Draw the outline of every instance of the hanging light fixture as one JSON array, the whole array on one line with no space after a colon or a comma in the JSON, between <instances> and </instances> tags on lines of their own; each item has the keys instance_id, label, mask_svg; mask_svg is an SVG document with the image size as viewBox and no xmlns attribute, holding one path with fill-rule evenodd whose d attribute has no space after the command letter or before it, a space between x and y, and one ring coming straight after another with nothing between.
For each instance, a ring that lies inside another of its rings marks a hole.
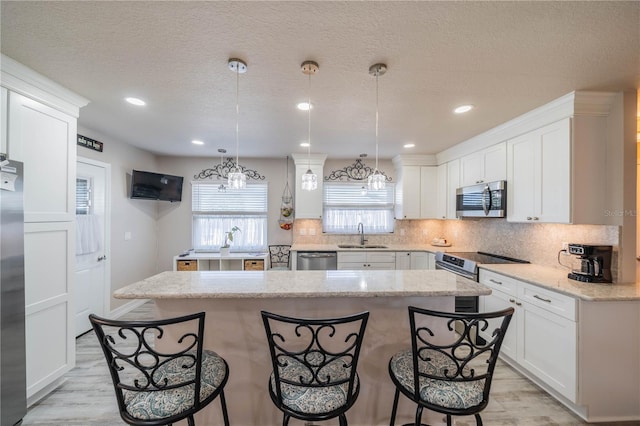
<instances>
[{"instance_id":1,"label":"hanging light fixture","mask_svg":"<svg viewBox=\"0 0 640 426\"><path fill-rule=\"evenodd\" d=\"M221 157L220 164L220 172L222 172L223 168L223 155L227 152L226 149L218 149L218 151L220 154L220 159ZM225 183L220 183L220 184L218 187L218 192L226 192L226 188L224 184Z\"/></svg>"},{"instance_id":2,"label":"hanging light fixture","mask_svg":"<svg viewBox=\"0 0 640 426\"><path fill-rule=\"evenodd\" d=\"M311 132L311 106L308 109L308 144L307 148L308 152L308 169L306 173L302 175L302 189L308 191L316 190L318 185L317 180L317 175L313 173L310 167ZM319 67L317 63L312 61L306 61L301 64L302 72L308 76L309 84L308 103L309 107L311 104L311 75L317 73Z\"/></svg>"},{"instance_id":3,"label":"hanging light fixture","mask_svg":"<svg viewBox=\"0 0 640 426\"><path fill-rule=\"evenodd\" d=\"M369 190L380 190L385 188L386 182L386 176L378 171L378 154L379 146L378 139L379 133L378 88L378 77L385 74L387 70L386 64L379 63L372 65L369 69L369 74L376 77L376 105L375 128L375 168L373 173L368 178L368 186Z\"/></svg>"},{"instance_id":4,"label":"hanging light fixture","mask_svg":"<svg viewBox=\"0 0 640 426\"><path fill-rule=\"evenodd\" d=\"M246 176L240 169L238 160L239 154L239 74L247 72L247 66L245 62L240 59L234 58L228 60L228 66L230 70L236 73L236 159L234 171L228 173L228 186L233 189L241 189L246 187Z\"/></svg>"}]
</instances>

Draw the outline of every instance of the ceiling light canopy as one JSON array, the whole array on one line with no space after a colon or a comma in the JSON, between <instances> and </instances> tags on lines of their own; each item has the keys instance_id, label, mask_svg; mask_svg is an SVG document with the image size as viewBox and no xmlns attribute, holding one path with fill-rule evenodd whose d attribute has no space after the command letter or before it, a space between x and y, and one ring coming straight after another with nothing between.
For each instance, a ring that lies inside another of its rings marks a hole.
<instances>
[{"instance_id":1,"label":"ceiling light canopy","mask_svg":"<svg viewBox=\"0 0 640 426\"><path fill-rule=\"evenodd\" d=\"M128 97L124 99L126 100L125 101L133 105L138 106L145 106L146 104L146 102L138 98L132 97Z\"/></svg>"},{"instance_id":2,"label":"ceiling light canopy","mask_svg":"<svg viewBox=\"0 0 640 426\"><path fill-rule=\"evenodd\" d=\"M386 184L386 176L379 172L378 168L379 134L379 113L378 90L378 77L385 74L387 70L386 64L379 63L372 65L369 69L369 74L375 77L376 81L376 103L375 126L375 168L373 173L368 178L368 190L380 190L385 188Z\"/></svg>"},{"instance_id":3,"label":"ceiling light canopy","mask_svg":"<svg viewBox=\"0 0 640 426\"><path fill-rule=\"evenodd\" d=\"M470 111L475 107L472 105L462 105L460 106L459 106L454 109L454 113L459 114L465 113Z\"/></svg>"},{"instance_id":4,"label":"ceiling light canopy","mask_svg":"<svg viewBox=\"0 0 640 426\"><path fill-rule=\"evenodd\" d=\"M310 158L311 136L311 108L308 108L308 143L307 147L308 153L308 169L306 173L302 175L302 184L301 186L303 190L310 191L316 190L318 185L317 180L317 175L313 173L310 167ZM302 63L301 68L303 73L308 76L309 85L308 102L308 106L311 106L311 75L312 75L318 72L319 68L318 64L313 61L306 61Z\"/></svg>"},{"instance_id":5,"label":"ceiling light canopy","mask_svg":"<svg viewBox=\"0 0 640 426\"><path fill-rule=\"evenodd\" d=\"M236 154L235 171L228 173L228 184L230 188L237 189L241 189L246 187L246 176L240 169L238 160L239 154L239 74L247 72L247 66L245 62L240 59L234 58L228 60L228 66L230 70L236 73Z\"/></svg>"}]
</instances>

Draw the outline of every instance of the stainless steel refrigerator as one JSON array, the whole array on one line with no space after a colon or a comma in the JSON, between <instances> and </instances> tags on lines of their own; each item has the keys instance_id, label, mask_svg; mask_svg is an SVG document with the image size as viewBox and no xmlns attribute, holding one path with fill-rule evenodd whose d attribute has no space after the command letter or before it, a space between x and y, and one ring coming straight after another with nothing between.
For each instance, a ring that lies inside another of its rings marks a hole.
<instances>
[{"instance_id":1,"label":"stainless steel refrigerator","mask_svg":"<svg viewBox=\"0 0 640 426\"><path fill-rule=\"evenodd\" d=\"M0 162L0 426L11 426L20 423L26 412L26 385L25 340L24 237L23 188L23 164L15 161L5 160Z\"/></svg>"}]
</instances>

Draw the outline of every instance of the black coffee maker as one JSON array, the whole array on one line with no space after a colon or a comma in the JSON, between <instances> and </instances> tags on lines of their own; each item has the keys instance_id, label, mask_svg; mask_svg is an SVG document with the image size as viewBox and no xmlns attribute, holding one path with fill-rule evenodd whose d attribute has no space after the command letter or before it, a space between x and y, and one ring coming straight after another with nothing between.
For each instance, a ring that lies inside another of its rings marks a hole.
<instances>
[{"instance_id":1,"label":"black coffee maker","mask_svg":"<svg viewBox=\"0 0 640 426\"><path fill-rule=\"evenodd\" d=\"M575 268L568 274L568 278L582 282L605 283L612 283L611 269L612 255L612 246L607 245L568 244L568 253L574 255L579 256L577 260L579 262L579 266Z\"/></svg>"}]
</instances>

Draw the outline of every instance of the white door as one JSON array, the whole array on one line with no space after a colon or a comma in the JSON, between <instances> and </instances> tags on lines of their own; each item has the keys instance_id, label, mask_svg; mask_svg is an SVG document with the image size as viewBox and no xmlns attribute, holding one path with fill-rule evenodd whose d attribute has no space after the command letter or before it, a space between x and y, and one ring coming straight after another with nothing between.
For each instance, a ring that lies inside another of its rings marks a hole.
<instances>
[{"instance_id":1,"label":"white door","mask_svg":"<svg viewBox=\"0 0 640 426\"><path fill-rule=\"evenodd\" d=\"M108 312L109 292L110 285L109 281L108 230L109 224L108 185L110 181L110 165L91 160L79 158L77 164L76 187L76 286L75 290L76 312L76 337L91 329L88 315L92 313L101 316Z\"/></svg>"}]
</instances>

